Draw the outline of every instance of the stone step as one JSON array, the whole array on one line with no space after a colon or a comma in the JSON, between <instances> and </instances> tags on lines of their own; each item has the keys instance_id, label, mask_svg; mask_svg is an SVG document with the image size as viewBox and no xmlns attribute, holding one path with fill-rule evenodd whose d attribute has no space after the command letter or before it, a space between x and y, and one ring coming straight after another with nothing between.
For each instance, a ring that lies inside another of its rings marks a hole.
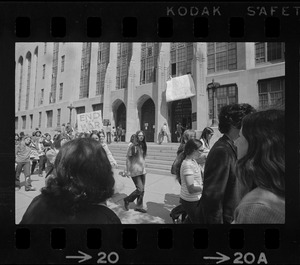
<instances>
[{"instance_id":1,"label":"stone step","mask_svg":"<svg viewBox=\"0 0 300 265\"><path fill-rule=\"evenodd\" d=\"M152 159L148 159L148 156L146 159L146 164L165 165L169 166L172 165L174 160L162 160ZM119 165L120 162L125 163L126 161L127 160L123 157L114 156L115 159L118 163Z\"/></svg>"},{"instance_id":2,"label":"stone step","mask_svg":"<svg viewBox=\"0 0 300 265\"><path fill-rule=\"evenodd\" d=\"M152 163L148 163L146 160L146 169L149 168L157 169L162 170L170 171L171 169L172 164L164 164ZM121 167L125 167L126 163L126 161L120 161L116 160L119 166Z\"/></svg>"},{"instance_id":3,"label":"stone step","mask_svg":"<svg viewBox=\"0 0 300 265\"><path fill-rule=\"evenodd\" d=\"M170 169L164 169L148 168L146 166L146 172L148 173L167 176L174 177L175 179L175 175L173 175L170 173ZM120 164L118 169L123 170L125 169L125 167L121 165Z\"/></svg>"}]
</instances>

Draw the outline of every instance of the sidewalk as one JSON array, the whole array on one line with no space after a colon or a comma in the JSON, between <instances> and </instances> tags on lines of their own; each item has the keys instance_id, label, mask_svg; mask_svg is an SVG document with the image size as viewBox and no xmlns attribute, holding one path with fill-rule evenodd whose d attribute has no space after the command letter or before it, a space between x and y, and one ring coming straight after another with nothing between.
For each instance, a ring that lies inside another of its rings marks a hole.
<instances>
[{"instance_id":1,"label":"sidewalk","mask_svg":"<svg viewBox=\"0 0 300 265\"><path fill-rule=\"evenodd\" d=\"M123 198L130 194L135 188L133 181L130 178L122 177L118 174L121 170L114 170L116 179L115 194L107 203L108 207L114 211L118 215L121 220L122 224L135 224L158 223L156 224L172 223L172 219L169 215L170 211L179 203L180 186L173 175L157 175L148 173L146 176L146 180L144 200L144 205L147 209L147 213L142 213L134 211L135 203L130 203L129 207L129 211L125 211L123 205ZM32 182L32 186L38 190L27 192L24 189L24 182L21 183L22 186L20 190L15 192L15 200L16 204L15 209L15 220L17 225L21 221L22 217L33 198L40 194L40 190L45 184L45 178L35 174L31 176ZM21 181L24 180L23 172L20 177Z\"/></svg>"}]
</instances>

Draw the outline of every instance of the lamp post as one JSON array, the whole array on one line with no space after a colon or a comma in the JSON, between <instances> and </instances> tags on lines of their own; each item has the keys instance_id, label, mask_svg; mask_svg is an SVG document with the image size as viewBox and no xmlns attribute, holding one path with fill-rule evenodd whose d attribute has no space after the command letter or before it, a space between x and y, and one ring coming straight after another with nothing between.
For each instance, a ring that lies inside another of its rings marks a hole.
<instances>
[{"instance_id":1,"label":"lamp post","mask_svg":"<svg viewBox=\"0 0 300 265\"><path fill-rule=\"evenodd\" d=\"M212 89L212 122L211 127L216 127L217 125L215 114L215 93L216 87L217 89L220 85L219 83L215 82L214 83L214 79L212 79L212 82L207 85L207 90Z\"/></svg>"},{"instance_id":2,"label":"lamp post","mask_svg":"<svg viewBox=\"0 0 300 265\"><path fill-rule=\"evenodd\" d=\"M73 107L72 103L68 106L67 107L70 111L69 118L69 122L71 125L71 121L72 111L74 109L74 105Z\"/></svg>"}]
</instances>

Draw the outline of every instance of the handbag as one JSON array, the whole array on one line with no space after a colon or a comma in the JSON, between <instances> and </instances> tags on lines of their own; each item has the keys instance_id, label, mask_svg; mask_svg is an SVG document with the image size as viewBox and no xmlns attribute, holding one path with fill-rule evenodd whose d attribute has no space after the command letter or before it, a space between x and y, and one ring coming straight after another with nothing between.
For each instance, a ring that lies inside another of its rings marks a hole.
<instances>
[{"instance_id":1,"label":"handbag","mask_svg":"<svg viewBox=\"0 0 300 265\"><path fill-rule=\"evenodd\" d=\"M180 167L182 163L185 158L185 155L183 150L182 152L178 154L173 163L171 169L171 174L178 175L179 175L180 169Z\"/></svg>"}]
</instances>

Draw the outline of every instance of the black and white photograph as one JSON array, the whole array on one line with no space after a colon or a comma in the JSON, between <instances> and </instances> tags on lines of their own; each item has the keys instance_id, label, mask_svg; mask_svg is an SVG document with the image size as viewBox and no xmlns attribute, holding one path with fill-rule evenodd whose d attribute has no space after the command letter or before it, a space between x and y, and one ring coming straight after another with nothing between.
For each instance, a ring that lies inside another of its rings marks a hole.
<instances>
[{"instance_id":1,"label":"black and white photograph","mask_svg":"<svg viewBox=\"0 0 300 265\"><path fill-rule=\"evenodd\" d=\"M274 224L285 224L285 42L15 42L15 224L206 224Z\"/></svg>"}]
</instances>

